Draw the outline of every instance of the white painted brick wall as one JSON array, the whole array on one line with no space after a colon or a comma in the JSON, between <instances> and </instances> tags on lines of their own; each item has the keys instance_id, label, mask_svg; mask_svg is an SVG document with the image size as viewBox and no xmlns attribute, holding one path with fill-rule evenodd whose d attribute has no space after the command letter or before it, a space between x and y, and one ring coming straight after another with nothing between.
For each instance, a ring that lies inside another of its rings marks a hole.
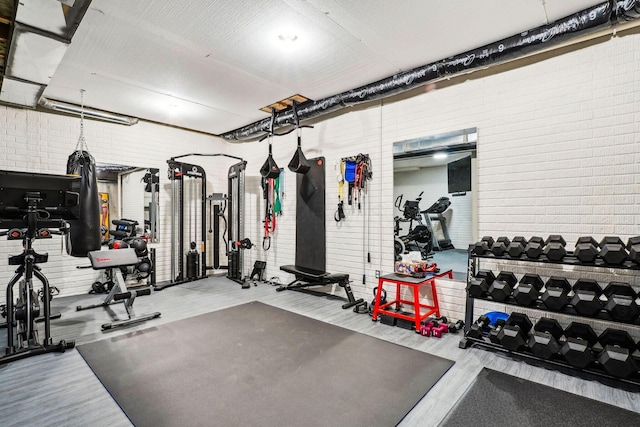
<instances>
[{"instance_id":1,"label":"white painted brick wall","mask_svg":"<svg viewBox=\"0 0 640 427\"><path fill-rule=\"evenodd\" d=\"M160 192L161 240L157 247L157 277L160 282L169 279L170 213L170 186L166 176L166 160L172 156L192 152L224 152L227 146L217 138L144 122L131 127L87 120L85 124L85 137L90 151L98 162L160 168L161 179ZM74 150L79 136L79 118L0 106L0 169L6 170L61 174L65 174L67 158ZM62 295L85 294L90 288L91 283L100 277L99 273L90 269L76 270L76 266L89 264L87 259L70 257L60 251L60 239L56 237L50 240L35 242L35 249L39 252L49 252L49 262L40 266L52 285L60 288ZM19 253L21 249L21 242L1 240L0 245L0 284L8 283L15 269L6 265L7 255ZM0 295L0 303L4 303L4 291Z\"/></svg>"},{"instance_id":2,"label":"white painted brick wall","mask_svg":"<svg viewBox=\"0 0 640 427\"><path fill-rule=\"evenodd\" d=\"M640 234L640 97L640 66L638 44L640 36L632 35L580 50L518 69L440 89L399 101L386 100L378 105L353 110L304 130L303 149L311 155L320 153L327 158L327 213L328 271L352 273L355 294L370 301L375 282L374 273L377 268L384 274L393 271L392 242L394 208L393 173L391 146L393 142L471 127L478 127L477 172L478 184L477 235L534 235L563 234L571 246L580 235L619 235L623 238ZM372 155L374 175L369 195L372 204L370 229L372 264L365 264L366 285L362 285L362 230L359 213L347 211L346 221L337 225L331 221L336 199L332 193L333 179L330 169L337 159L362 151ZM285 276L277 270L279 265L293 263L294 225L290 217L284 217L272 248L266 256L257 250L254 256L268 260L268 276ZM464 314L464 282L438 280L444 315L461 319ZM275 139L274 152L280 166L286 165L295 147L295 136ZM252 160L254 175L266 156L267 148L264 142L260 150L253 144L240 145L243 154ZM287 179L288 203L293 203L294 179Z\"/></svg>"},{"instance_id":3,"label":"white painted brick wall","mask_svg":"<svg viewBox=\"0 0 640 427\"><path fill-rule=\"evenodd\" d=\"M393 180L392 143L398 141L470 127L478 127L477 169L478 187L477 235L534 235L563 234L571 245L580 235L618 235L623 238L640 234L640 68L639 35L629 35L514 70L436 90L403 100L386 100L372 106L353 108L303 131L303 149L308 157L325 156L327 164L327 271L351 273L355 295L370 300L377 282L374 271L391 272L393 264ZM285 283L292 278L280 271L278 266L295 262L295 175L285 172L286 199L270 251L261 250L263 205L259 183L259 169L267 155L267 143L228 144L203 135L145 123L130 128L88 121L86 132L90 149L99 161L121 163L123 156L142 166L166 169L166 158L186 152L227 152L247 159L246 236L259 245L245 253L245 274L249 273L255 259L267 260L267 277L278 276ZM77 139L78 119L0 107L0 168L61 173ZM334 166L340 157L368 152L373 162L373 179L369 184L366 210L346 209L347 220L338 224L331 220L337 204ZM75 271L72 266L85 262L59 255L43 243L52 255L44 270L67 294L85 292L92 279L92 271ZM464 282L438 280L443 313L452 318L464 317ZM159 280L168 280L169 184L164 178L161 184L161 243L159 249ZM294 133L274 140L274 157L280 166L285 168L297 145ZM226 165L210 169L209 181L226 189ZM366 263L362 242L364 218L369 218L368 235L371 263ZM17 249L12 242L4 242L0 249L4 255ZM7 282L11 271L1 268L0 280Z\"/></svg>"}]
</instances>

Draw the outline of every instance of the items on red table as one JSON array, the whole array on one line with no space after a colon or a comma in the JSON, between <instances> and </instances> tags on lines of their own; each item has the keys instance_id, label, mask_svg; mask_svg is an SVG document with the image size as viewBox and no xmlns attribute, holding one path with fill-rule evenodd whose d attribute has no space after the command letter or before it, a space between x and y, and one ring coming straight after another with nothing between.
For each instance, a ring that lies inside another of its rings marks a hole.
<instances>
[{"instance_id":1,"label":"items on red table","mask_svg":"<svg viewBox=\"0 0 640 427\"><path fill-rule=\"evenodd\" d=\"M427 273L433 273L438 272L437 263L430 263L427 261L423 261L413 260L411 261L399 261L395 262L394 270L395 274L419 278L423 278L426 277Z\"/></svg>"}]
</instances>

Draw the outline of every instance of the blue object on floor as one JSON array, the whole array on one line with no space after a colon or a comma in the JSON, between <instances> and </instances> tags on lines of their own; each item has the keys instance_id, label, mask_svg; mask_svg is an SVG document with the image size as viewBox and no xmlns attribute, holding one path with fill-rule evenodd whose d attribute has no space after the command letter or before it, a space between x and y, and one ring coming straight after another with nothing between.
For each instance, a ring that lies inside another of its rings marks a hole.
<instances>
[{"instance_id":1,"label":"blue object on floor","mask_svg":"<svg viewBox=\"0 0 640 427\"><path fill-rule=\"evenodd\" d=\"M509 316L507 313L497 311L494 311L490 312L483 314L488 317L490 321L490 326L494 325L496 321L500 320L504 320L506 321Z\"/></svg>"}]
</instances>

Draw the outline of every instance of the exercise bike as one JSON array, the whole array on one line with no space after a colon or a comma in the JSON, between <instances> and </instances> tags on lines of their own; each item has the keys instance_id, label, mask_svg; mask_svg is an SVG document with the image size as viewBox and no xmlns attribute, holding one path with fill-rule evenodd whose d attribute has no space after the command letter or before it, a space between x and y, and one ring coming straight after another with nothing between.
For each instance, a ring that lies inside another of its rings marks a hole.
<instances>
[{"instance_id":1,"label":"exercise bike","mask_svg":"<svg viewBox=\"0 0 640 427\"><path fill-rule=\"evenodd\" d=\"M398 216L394 217L395 224L394 231L394 252L396 261L401 260L403 253L407 252L416 251L420 252L422 260L427 260L433 250L432 230L423 223L421 213L419 206L423 192L421 192L415 200L407 200L401 209L403 195L398 196L395 202L395 206L403 213L402 217ZM402 230L400 222L409 222L409 229L406 235L399 235ZM414 228L414 222L417 223Z\"/></svg>"},{"instance_id":2,"label":"exercise bike","mask_svg":"<svg viewBox=\"0 0 640 427\"><path fill-rule=\"evenodd\" d=\"M62 219L53 219L52 216L57 208L46 209L40 206L47 197L36 191L23 193L27 207L4 207L0 221L0 236L7 236L8 240L22 240L23 250L21 254L9 257L9 264L18 266L6 289L6 304L5 308L7 335L7 345L4 356L0 357L0 365L20 359L50 352L62 352L75 346L75 342L62 340L57 344L53 344L50 329L50 304L52 288L38 265L48 261L48 254L38 254L32 246L36 239L51 238L53 234L63 235L69 232L69 224ZM38 320L44 322L44 338L40 340L37 325ZM42 283L42 288L39 292L34 289L34 276ZM17 292L13 291L17 283Z\"/></svg>"}]
</instances>

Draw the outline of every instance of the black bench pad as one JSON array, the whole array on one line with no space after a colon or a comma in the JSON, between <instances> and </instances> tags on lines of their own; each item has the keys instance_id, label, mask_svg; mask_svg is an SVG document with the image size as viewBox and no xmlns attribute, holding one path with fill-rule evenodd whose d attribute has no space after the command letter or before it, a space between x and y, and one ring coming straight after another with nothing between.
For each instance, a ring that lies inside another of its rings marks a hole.
<instances>
[{"instance_id":1,"label":"black bench pad","mask_svg":"<svg viewBox=\"0 0 640 427\"><path fill-rule=\"evenodd\" d=\"M333 274L316 270L305 269L294 265L285 265L280 267L280 270L296 275L296 279L312 282L318 282L323 284L340 283L348 280L349 276L348 274Z\"/></svg>"}]
</instances>

